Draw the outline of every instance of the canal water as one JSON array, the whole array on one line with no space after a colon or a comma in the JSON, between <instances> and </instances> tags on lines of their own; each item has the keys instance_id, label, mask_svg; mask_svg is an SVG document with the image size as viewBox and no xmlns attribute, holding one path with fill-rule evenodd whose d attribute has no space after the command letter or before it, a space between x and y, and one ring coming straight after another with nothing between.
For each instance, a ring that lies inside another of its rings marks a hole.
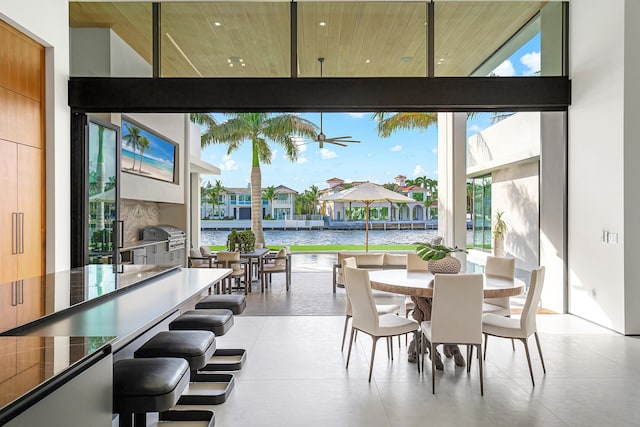
<instances>
[{"instance_id":1,"label":"canal water","mask_svg":"<svg viewBox=\"0 0 640 427\"><path fill-rule=\"evenodd\" d=\"M365 245L365 230L264 230L266 245L347 245L360 244ZM408 244L429 241L437 235L437 230L369 230L369 245L386 244ZM201 244L206 245L225 245L229 231L215 230L201 230ZM467 230L467 243L472 243L472 230Z\"/></svg>"}]
</instances>

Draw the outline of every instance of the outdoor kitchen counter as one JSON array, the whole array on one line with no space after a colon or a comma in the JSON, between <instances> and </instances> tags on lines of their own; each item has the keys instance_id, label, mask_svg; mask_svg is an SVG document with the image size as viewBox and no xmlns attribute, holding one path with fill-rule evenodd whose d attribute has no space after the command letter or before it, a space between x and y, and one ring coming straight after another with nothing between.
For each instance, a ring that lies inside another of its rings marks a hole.
<instances>
[{"instance_id":1,"label":"outdoor kitchen counter","mask_svg":"<svg viewBox=\"0 0 640 427\"><path fill-rule=\"evenodd\" d=\"M124 242L121 251L125 251L135 249L142 248L159 244L168 244L169 240L141 240L126 242Z\"/></svg>"}]
</instances>

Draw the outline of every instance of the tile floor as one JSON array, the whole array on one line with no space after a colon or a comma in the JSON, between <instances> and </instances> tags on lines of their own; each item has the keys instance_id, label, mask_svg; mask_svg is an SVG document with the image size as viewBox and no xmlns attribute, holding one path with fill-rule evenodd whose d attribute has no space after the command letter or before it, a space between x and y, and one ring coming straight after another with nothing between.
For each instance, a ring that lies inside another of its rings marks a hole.
<instances>
[{"instance_id":1,"label":"tile floor","mask_svg":"<svg viewBox=\"0 0 640 427\"><path fill-rule=\"evenodd\" d=\"M235 374L235 387L226 403L210 407L216 412L216 426L298 426L302 427L329 426L405 427L430 425L451 426L640 426L640 371L634 368L640 357L640 340L635 337L624 337L575 317L566 315L538 315L538 326L548 374L543 375L533 338L530 343L536 386L532 388L523 347L518 342L514 353L508 340L490 338L485 367L485 393L480 397L477 364L473 364L470 376L447 358L444 371L436 371L436 395L431 394L431 370L427 362L424 373L418 374L415 364L407 361L404 339L400 348L394 340L394 361L388 360L383 342L378 345L371 384L367 382L371 340L361 333L354 347L349 370L345 370L346 352L339 351L344 319L344 289L332 294L330 272L299 269L293 273L293 286L290 293L284 292L284 275L274 275L272 287L263 294L255 291L248 296L248 306L244 314L236 316L234 326L228 334L217 338L218 348L245 348L248 355L245 366ZM403 297L388 297L401 302Z\"/></svg>"}]
</instances>

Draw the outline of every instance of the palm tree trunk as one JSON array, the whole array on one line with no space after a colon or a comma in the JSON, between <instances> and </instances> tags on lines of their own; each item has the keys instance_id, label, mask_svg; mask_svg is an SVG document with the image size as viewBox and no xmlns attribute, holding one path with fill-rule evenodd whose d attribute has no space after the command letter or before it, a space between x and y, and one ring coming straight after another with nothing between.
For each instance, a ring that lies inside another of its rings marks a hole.
<instances>
[{"instance_id":1,"label":"palm tree trunk","mask_svg":"<svg viewBox=\"0 0 640 427\"><path fill-rule=\"evenodd\" d=\"M251 227L256 239L256 243L260 243L265 244L262 222L262 208L261 185L261 171L260 167L253 166L251 170L251 223Z\"/></svg>"}]
</instances>

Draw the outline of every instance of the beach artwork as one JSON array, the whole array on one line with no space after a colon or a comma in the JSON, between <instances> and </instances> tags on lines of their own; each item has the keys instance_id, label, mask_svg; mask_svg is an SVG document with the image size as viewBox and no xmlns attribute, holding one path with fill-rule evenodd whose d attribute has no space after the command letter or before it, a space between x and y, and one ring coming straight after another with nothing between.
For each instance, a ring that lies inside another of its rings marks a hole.
<instances>
[{"instance_id":1,"label":"beach artwork","mask_svg":"<svg viewBox=\"0 0 640 427\"><path fill-rule=\"evenodd\" d=\"M121 170L125 172L139 175L168 182L175 182L175 163L176 145L148 131L133 123L123 120L122 121Z\"/></svg>"}]
</instances>

